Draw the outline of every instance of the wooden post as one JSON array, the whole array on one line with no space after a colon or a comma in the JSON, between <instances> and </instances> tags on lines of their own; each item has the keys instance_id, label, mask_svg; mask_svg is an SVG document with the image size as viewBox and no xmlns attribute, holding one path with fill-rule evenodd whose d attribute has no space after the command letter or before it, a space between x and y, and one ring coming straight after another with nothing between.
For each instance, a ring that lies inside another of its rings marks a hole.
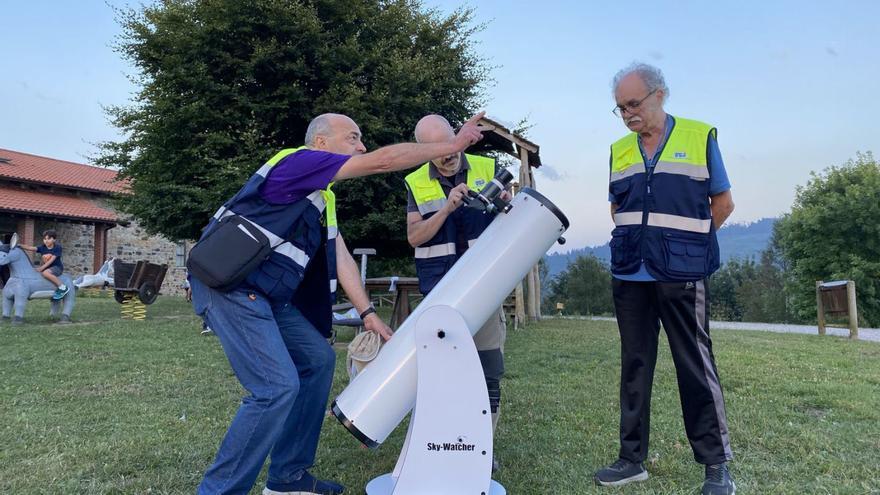
<instances>
[{"instance_id":1,"label":"wooden post","mask_svg":"<svg viewBox=\"0 0 880 495\"><path fill-rule=\"evenodd\" d=\"M817 281L816 284L817 317L818 331L819 335L825 335L826 331L825 324L825 316L820 287L824 281Z\"/></svg>"},{"instance_id":2,"label":"wooden post","mask_svg":"<svg viewBox=\"0 0 880 495\"><path fill-rule=\"evenodd\" d=\"M534 295L535 299L534 303L535 309L536 319L541 321L542 317L541 305L542 301L541 282L539 265L537 264L532 268L535 287ZM536 185L533 173L531 168L529 168L530 183L532 188L536 188Z\"/></svg>"},{"instance_id":3,"label":"wooden post","mask_svg":"<svg viewBox=\"0 0 880 495\"><path fill-rule=\"evenodd\" d=\"M847 293L848 311L849 321L850 339L858 339L858 319L856 299L856 290L854 281L847 281Z\"/></svg>"},{"instance_id":4,"label":"wooden post","mask_svg":"<svg viewBox=\"0 0 880 495\"><path fill-rule=\"evenodd\" d=\"M520 281L515 288L515 322L514 329L517 329L520 324L525 327L527 323L525 315L524 294L524 290L522 281Z\"/></svg>"},{"instance_id":5,"label":"wooden post","mask_svg":"<svg viewBox=\"0 0 880 495\"><path fill-rule=\"evenodd\" d=\"M535 321L539 318L535 303L537 297L536 292L536 286L535 267L532 267L527 274L526 279L527 288L526 303L526 310L529 321ZM520 166L521 184L524 187L532 187L532 177L529 164L528 151L524 147L519 147L521 167Z\"/></svg>"},{"instance_id":6,"label":"wooden post","mask_svg":"<svg viewBox=\"0 0 880 495\"><path fill-rule=\"evenodd\" d=\"M105 260L106 255L107 225L95 222L94 227L93 266L94 273L98 272L102 266Z\"/></svg>"}]
</instances>

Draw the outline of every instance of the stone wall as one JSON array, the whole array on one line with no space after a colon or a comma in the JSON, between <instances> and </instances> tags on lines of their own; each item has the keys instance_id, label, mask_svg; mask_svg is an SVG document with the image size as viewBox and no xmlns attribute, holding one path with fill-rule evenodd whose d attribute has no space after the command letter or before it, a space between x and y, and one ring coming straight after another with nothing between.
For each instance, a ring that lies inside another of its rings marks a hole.
<instances>
[{"instance_id":1,"label":"stone wall","mask_svg":"<svg viewBox=\"0 0 880 495\"><path fill-rule=\"evenodd\" d=\"M42 234L45 230L52 229L56 230L57 236L56 240L62 247L62 261L65 272L75 278L80 275L93 273L94 227L88 224L66 223L37 220L35 222L35 240L27 243L39 246L42 242Z\"/></svg>"},{"instance_id":2,"label":"stone wall","mask_svg":"<svg viewBox=\"0 0 880 495\"><path fill-rule=\"evenodd\" d=\"M177 244L160 236L152 236L147 234L134 220L126 227L120 225L107 231L107 256L117 258L129 263L144 260L157 264L168 264L168 269L161 290L162 294L183 295L182 285L186 274L185 265L178 266L177 251ZM185 243L184 248L187 254L193 243Z\"/></svg>"}]
</instances>

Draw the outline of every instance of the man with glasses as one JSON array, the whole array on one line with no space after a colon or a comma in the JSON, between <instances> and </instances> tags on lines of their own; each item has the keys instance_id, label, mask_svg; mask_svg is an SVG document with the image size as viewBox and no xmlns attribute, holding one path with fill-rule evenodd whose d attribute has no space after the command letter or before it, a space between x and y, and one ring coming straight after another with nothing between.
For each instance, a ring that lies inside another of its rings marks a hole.
<instances>
[{"instance_id":1,"label":"man with glasses","mask_svg":"<svg viewBox=\"0 0 880 495\"><path fill-rule=\"evenodd\" d=\"M702 494L735 494L735 486L726 463L732 459L724 402L709 335L709 304L708 277L720 266L716 232L733 211L732 195L716 139L716 129L709 124L667 115L662 107L669 93L660 69L644 64L634 64L618 72L612 83L616 105L613 111L632 132L611 145L609 196L615 226L610 244L612 254L613 294L621 341L620 426L620 459L595 473L595 481L602 486L618 486L649 478L644 464L648 451L651 391L661 322L666 332L676 370L686 432L697 462L706 465Z\"/></svg>"}]
</instances>

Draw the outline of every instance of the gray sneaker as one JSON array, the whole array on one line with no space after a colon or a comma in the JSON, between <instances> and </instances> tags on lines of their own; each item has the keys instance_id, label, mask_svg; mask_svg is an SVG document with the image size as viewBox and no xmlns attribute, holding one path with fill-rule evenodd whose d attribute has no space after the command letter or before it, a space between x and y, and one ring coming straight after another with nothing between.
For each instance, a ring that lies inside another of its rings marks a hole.
<instances>
[{"instance_id":1,"label":"gray sneaker","mask_svg":"<svg viewBox=\"0 0 880 495\"><path fill-rule=\"evenodd\" d=\"M734 495L736 491L736 487L734 482L730 475L728 467L726 463L711 465L705 465L705 480L702 487L702 495Z\"/></svg>"},{"instance_id":2,"label":"gray sneaker","mask_svg":"<svg viewBox=\"0 0 880 495\"><path fill-rule=\"evenodd\" d=\"M601 486L621 486L633 482L644 481L648 479L648 473L645 468L643 463L636 463L623 459L619 459L612 464L596 472L594 478L595 482Z\"/></svg>"}]
</instances>

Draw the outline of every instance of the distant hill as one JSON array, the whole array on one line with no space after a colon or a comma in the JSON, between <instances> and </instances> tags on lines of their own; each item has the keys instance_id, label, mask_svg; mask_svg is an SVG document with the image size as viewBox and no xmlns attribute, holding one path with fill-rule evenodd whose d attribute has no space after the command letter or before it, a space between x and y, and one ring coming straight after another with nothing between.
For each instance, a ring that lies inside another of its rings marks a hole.
<instances>
[{"instance_id":1,"label":"distant hill","mask_svg":"<svg viewBox=\"0 0 880 495\"><path fill-rule=\"evenodd\" d=\"M750 257L757 258L767 246L771 237L776 218L766 218L750 223L725 225L718 233L718 239L723 263L732 258L744 259ZM570 262L580 256L591 254L610 264L610 250L608 242L599 246L576 249L563 253L558 253L544 256L544 259L548 266L549 280L566 268Z\"/></svg>"}]
</instances>

